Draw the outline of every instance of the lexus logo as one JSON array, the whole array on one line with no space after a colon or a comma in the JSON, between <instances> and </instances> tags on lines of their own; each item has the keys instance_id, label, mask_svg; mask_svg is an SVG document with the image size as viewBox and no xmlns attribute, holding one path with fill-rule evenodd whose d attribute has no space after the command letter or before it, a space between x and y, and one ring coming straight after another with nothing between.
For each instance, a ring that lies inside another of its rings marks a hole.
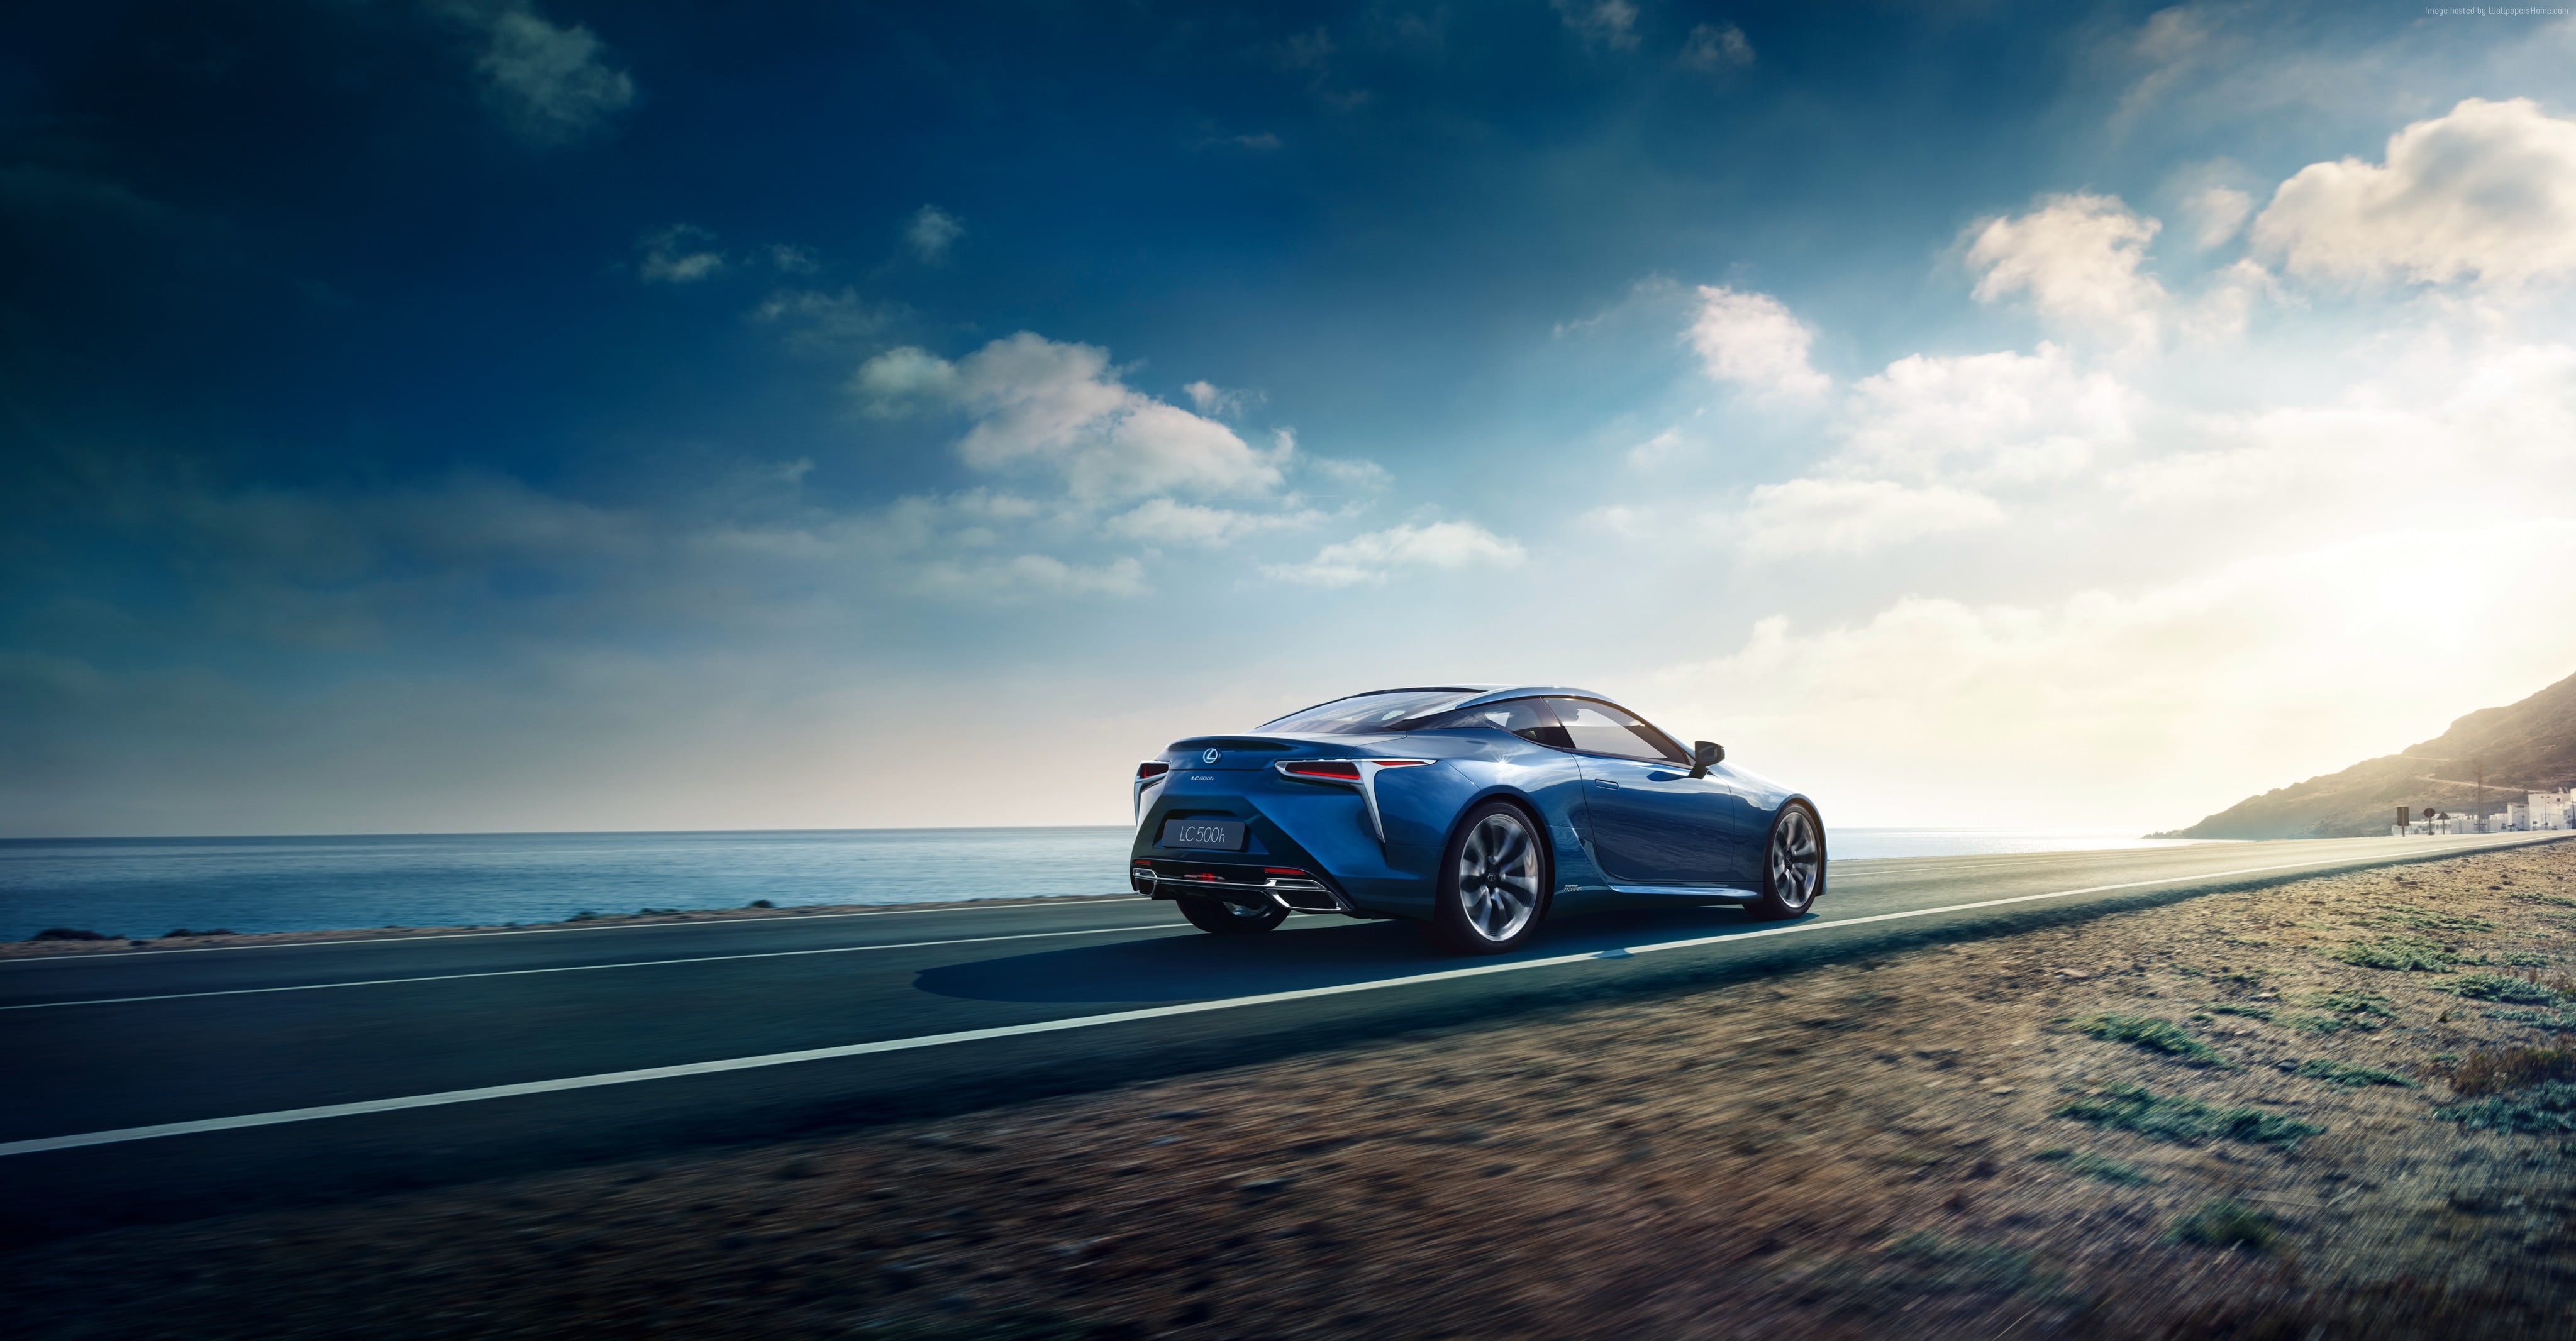
<instances>
[{"instance_id":1,"label":"lexus logo","mask_svg":"<svg viewBox=\"0 0 2576 1341\"><path fill-rule=\"evenodd\" d=\"M1218 762L1221 756L1219 749L1211 747L1204 750L1201 757L1204 764L1213 765Z\"/></svg>"}]
</instances>

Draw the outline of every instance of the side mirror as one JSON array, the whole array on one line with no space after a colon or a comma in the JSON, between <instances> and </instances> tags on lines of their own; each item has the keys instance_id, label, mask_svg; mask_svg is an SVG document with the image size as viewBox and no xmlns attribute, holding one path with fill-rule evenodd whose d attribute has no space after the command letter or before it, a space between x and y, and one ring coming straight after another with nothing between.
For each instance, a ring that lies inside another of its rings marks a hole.
<instances>
[{"instance_id":1,"label":"side mirror","mask_svg":"<svg viewBox=\"0 0 2576 1341\"><path fill-rule=\"evenodd\" d=\"M1724 760L1725 752L1723 745L1707 741L1697 741L1693 747L1693 765L1690 776L1697 778L1706 776L1710 768Z\"/></svg>"}]
</instances>

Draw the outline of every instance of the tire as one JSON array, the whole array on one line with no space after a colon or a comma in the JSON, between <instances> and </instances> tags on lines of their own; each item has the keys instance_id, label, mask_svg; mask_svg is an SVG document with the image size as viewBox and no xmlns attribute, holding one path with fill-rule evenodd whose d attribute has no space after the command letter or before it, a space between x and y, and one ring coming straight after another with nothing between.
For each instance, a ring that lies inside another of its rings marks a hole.
<instances>
[{"instance_id":1,"label":"tire","mask_svg":"<svg viewBox=\"0 0 2576 1341\"><path fill-rule=\"evenodd\" d=\"M1783 806L1776 816L1764 849L1762 896L1747 908L1754 917L1766 920L1782 920L1803 916L1826 890L1826 839L1820 821L1805 803L1793 801Z\"/></svg>"},{"instance_id":2,"label":"tire","mask_svg":"<svg viewBox=\"0 0 2576 1341\"><path fill-rule=\"evenodd\" d=\"M1220 935L1247 935L1268 932L1282 923L1288 914L1283 908L1253 909L1202 896L1178 896L1174 900L1187 920L1202 931Z\"/></svg>"},{"instance_id":3,"label":"tire","mask_svg":"<svg viewBox=\"0 0 2576 1341\"><path fill-rule=\"evenodd\" d=\"M1504 801L1489 801L1471 809L1457 827L1445 851L1440 868L1430 929L1433 939L1446 950L1464 954L1492 954L1510 951L1527 941L1545 915L1553 877L1553 863L1544 828L1519 807Z\"/></svg>"}]
</instances>

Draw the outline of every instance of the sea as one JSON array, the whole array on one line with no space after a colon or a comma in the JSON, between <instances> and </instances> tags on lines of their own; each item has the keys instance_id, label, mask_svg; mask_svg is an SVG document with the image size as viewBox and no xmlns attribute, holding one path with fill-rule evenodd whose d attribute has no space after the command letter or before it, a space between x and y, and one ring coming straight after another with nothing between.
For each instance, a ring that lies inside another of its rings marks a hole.
<instances>
[{"instance_id":1,"label":"sea","mask_svg":"<svg viewBox=\"0 0 2576 1341\"><path fill-rule=\"evenodd\" d=\"M179 930L248 932L547 923L579 915L740 908L762 899L776 905L887 904L1124 893L1128 827L1067 827L0 840L0 939L24 939L53 926L145 939ZM1982 830L1926 828L1841 828L1830 834L1834 859L2181 846L2119 830Z\"/></svg>"}]
</instances>

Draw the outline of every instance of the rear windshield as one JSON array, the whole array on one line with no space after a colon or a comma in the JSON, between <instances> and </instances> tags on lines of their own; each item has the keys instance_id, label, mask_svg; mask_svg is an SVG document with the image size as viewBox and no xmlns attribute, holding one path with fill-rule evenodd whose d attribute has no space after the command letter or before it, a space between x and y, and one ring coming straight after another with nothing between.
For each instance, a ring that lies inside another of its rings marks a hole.
<instances>
[{"instance_id":1,"label":"rear windshield","mask_svg":"<svg viewBox=\"0 0 2576 1341\"><path fill-rule=\"evenodd\" d=\"M1263 724L1258 730L1302 734L1353 735L1402 732L1413 729L1423 720L1475 697L1486 691L1466 689L1411 689L1359 695L1315 706Z\"/></svg>"}]
</instances>

